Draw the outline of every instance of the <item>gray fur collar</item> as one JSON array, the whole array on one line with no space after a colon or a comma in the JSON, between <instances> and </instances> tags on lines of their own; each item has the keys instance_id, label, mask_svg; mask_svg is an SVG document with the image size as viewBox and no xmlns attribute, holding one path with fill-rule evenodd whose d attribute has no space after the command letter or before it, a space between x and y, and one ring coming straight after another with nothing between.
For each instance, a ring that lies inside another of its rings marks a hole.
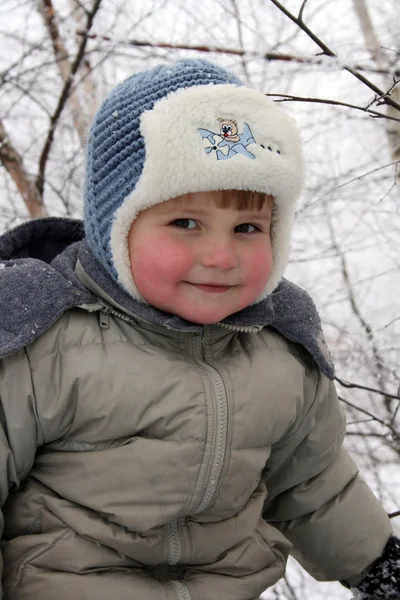
<instances>
[{"instance_id":1,"label":"gray fur collar","mask_svg":"<svg viewBox=\"0 0 400 600\"><path fill-rule=\"evenodd\" d=\"M198 331L203 327L190 323L174 315L164 313L129 296L107 273L99 264L85 244L83 225L81 221L71 219L47 218L27 222L0 237L0 357L13 353L30 343L44 332L68 309L80 306L89 308L98 304L98 296L102 295L129 313L144 321L181 331ZM314 304L306 292L286 280L282 280L277 289L263 301L225 319L223 323L237 328L256 327L273 327L289 340L302 345L311 355L318 366L329 378L333 378L334 369L322 334L320 320ZM85 286L77 275L75 268L78 260L94 286ZM103 293L95 294L96 287Z\"/></svg>"}]
</instances>

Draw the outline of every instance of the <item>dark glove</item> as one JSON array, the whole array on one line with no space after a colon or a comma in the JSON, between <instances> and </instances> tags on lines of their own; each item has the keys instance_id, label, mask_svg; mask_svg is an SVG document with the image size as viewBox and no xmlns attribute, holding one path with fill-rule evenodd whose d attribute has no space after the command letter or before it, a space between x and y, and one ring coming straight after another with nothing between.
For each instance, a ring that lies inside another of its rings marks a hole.
<instances>
[{"instance_id":1,"label":"dark glove","mask_svg":"<svg viewBox=\"0 0 400 600\"><path fill-rule=\"evenodd\" d=\"M354 595L353 600L400 600L400 540L393 536L389 540L382 554L367 571L365 579L356 588L352 588Z\"/></svg>"}]
</instances>

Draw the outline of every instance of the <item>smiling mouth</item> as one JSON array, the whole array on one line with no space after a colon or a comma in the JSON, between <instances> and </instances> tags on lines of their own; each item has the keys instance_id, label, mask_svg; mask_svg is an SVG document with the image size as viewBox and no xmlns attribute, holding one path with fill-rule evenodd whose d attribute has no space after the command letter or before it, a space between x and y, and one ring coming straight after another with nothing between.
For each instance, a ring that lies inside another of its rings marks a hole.
<instances>
[{"instance_id":1,"label":"smiling mouth","mask_svg":"<svg viewBox=\"0 0 400 600\"><path fill-rule=\"evenodd\" d=\"M222 293L227 291L233 287L236 287L232 285L212 284L202 284L200 283L186 282L193 286L203 291L213 293Z\"/></svg>"}]
</instances>

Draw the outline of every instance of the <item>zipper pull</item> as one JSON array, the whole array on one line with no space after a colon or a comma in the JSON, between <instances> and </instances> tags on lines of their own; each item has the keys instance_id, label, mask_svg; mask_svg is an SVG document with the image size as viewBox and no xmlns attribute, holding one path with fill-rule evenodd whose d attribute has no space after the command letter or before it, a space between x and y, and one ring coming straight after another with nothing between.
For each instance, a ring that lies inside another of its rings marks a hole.
<instances>
[{"instance_id":1,"label":"zipper pull","mask_svg":"<svg viewBox=\"0 0 400 600\"><path fill-rule=\"evenodd\" d=\"M201 347L203 350L204 346L205 332L203 331L199 332L196 332L195 335L199 341Z\"/></svg>"},{"instance_id":2,"label":"zipper pull","mask_svg":"<svg viewBox=\"0 0 400 600\"><path fill-rule=\"evenodd\" d=\"M192 349L194 357L196 361L202 361L203 359L203 352L204 348L203 339L203 332L195 332L191 335L193 335L192 340Z\"/></svg>"},{"instance_id":3,"label":"zipper pull","mask_svg":"<svg viewBox=\"0 0 400 600\"><path fill-rule=\"evenodd\" d=\"M100 326L101 328L106 330L109 329L109 315L108 313L104 311L100 311L99 314L99 320Z\"/></svg>"}]
</instances>

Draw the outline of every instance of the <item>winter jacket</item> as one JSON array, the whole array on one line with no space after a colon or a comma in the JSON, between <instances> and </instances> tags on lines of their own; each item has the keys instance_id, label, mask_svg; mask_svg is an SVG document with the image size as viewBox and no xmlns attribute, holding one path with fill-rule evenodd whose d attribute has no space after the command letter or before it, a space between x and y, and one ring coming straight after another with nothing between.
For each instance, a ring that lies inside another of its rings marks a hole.
<instances>
[{"instance_id":1,"label":"winter jacket","mask_svg":"<svg viewBox=\"0 0 400 600\"><path fill-rule=\"evenodd\" d=\"M310 574L321 580L346 580L359 574L379 556L392 532L389 519L357 472L357 467L343 446L345 423L332 380L333 373L313 303L300 289L285 281L267 301L227 318L223 324L201 327L133 301L108 277L86 249L80 222L51 219L27 224L0 238L0 387L0 497L3 513L3 597L7 600L146 600L253 600L283 575L288 554L292 553Z\"/></svg>"}]
</instances>

